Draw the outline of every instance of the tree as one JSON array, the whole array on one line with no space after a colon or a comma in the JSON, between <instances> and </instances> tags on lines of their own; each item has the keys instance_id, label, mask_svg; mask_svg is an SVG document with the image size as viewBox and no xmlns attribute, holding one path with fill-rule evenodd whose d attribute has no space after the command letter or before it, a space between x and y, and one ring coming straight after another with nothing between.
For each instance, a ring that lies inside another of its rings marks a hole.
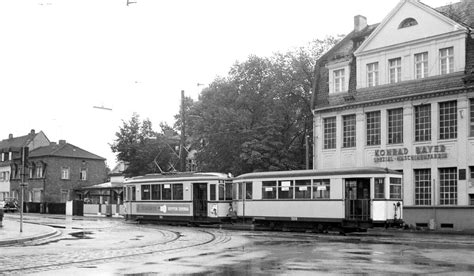
<instances>
[{"instance_id":1,"label":"tree","mask_svg":"<svg viewBox=\"0 0 474 276\"><path fill-rule=\"evenodd\" d=\"M198 149L197 159L199 167L203 170L213 170L238 174L252 171L301 169L305 168L305 139L312 136L311 90L314 82L313 69L316 61L323 53L337 42L338 38L331 37L324 40L315 40L307 46L283 53L277 53L269 58L251 56L244 62L234 64L226 78L218 78L209 87L202 91L198 101L189 110L190 115L188 126L194 148Z\"/></svg>"}]
</instances>

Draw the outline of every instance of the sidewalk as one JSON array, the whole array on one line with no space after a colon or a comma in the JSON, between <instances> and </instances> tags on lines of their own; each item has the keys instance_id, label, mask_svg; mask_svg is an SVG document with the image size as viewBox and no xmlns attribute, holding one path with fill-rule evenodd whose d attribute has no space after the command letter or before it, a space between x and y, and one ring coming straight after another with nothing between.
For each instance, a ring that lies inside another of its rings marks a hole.
<instances>
[{"instance_id":1,"label":"sidewalk","mask_svg":"<svg viewBox=\"0 0 474 276\"><path fill-rule=\"evenodd\" d=\"M59 232L52 227L36 224L27 223L23 222L22 232L20 232L20 222L18 218L5 216L3 219L3 227L0 228L0 246L10 245L36 239L39 239L55 235Z\"/></svg>"}]
</instances>

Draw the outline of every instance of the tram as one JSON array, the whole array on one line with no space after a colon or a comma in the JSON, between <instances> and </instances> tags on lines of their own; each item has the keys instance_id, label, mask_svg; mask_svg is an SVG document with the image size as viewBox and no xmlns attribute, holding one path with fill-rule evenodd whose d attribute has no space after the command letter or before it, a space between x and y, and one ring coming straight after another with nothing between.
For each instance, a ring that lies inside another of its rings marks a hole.
<instances>
[{"instance_id":1,"label":"tram","mask_svg":"<svg viewBox=\"0 0 474 276\"><path fill-rule=\"evenodd\" d=\"M263 172L248 173L233 178L233 209L240 218L253 221L257 225L268 226L272 228L299 227L311 230L322 230L337 229L341 231L362 231L377 224L383 225L400 223L403 217L402 184L402 173L384 168L352 168L348 169L310 170Z\"/></svg>"},{"instance_id":2,"label":"tram","mask_svg":"<svg viewBox=\"0 0 474 276\"><path fill-rule=\"evenodd\" d=\"M154 222L160 221L178 223L204 223L219 222L229 218L229 212L231 208L232 200L232 183L231 179L228 175L220 173L177 173L173 174L151 174L132 178L125 181L124 188L125 194L124 199L124 203L126 211L125 219L130 220Z\"/></svg>"}]
</instances>

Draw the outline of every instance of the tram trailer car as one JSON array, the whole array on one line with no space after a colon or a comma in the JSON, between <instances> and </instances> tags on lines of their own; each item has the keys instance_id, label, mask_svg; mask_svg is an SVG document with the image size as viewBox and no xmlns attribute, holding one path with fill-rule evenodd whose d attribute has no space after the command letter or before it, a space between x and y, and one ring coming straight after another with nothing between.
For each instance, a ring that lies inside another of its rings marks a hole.
<instances>
[{"instance_id":1,"label":"tram trailer car","mask_svg":"<svg viewBox=\"0 0 474 276\"><path fill-rule=\"evenodd\" d=\"M239 218L246 220L252 220L255 224L273 228L298 227L318 231L336 230L345 232L356 231L364 231L375 225L385 225L401 224L403 217L402 184L402 173L384 168L353 168L349 169L313 170L262 172L244 174L234 178L233 209Z\"/></svg>"},{"instance_id":2,"label":"tram trailer car","mask_svg":"<svg viewBox=\"0 0 474 276\"><path fill-rule=\"evenodd\" d=\"M125 192L124 202L126 211L126 219L142 222L163 222L179 224L198 224L219 222L230 219L229 212L232 205L232 181L226 174L218 173L178 173L174 174L151 174L132 178L126 181L124 186Z\"/></svg>"}]
</instances>

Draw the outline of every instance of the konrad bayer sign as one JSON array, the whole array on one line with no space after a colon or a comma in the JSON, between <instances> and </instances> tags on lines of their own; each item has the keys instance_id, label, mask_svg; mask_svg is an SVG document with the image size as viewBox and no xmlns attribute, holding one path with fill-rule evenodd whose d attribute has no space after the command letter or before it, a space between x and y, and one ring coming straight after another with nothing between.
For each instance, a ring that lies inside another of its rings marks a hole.
<instances>
[{"instance_id":1,"label":"konrad bayer sign","mask_svg":"<svg viewBox=\"0 0 474 276\"><path fill-rule=\"evenodd\" d=\"M441 159L447 158L446 147L443 145L437 145L435 146L417 146L415 149L415 154L410 154L408 148L404 148L384 149L375 150L374 163L383 162L403 161L410 160L414 161L418 160Z\"/></svg>"}]
</instances>

